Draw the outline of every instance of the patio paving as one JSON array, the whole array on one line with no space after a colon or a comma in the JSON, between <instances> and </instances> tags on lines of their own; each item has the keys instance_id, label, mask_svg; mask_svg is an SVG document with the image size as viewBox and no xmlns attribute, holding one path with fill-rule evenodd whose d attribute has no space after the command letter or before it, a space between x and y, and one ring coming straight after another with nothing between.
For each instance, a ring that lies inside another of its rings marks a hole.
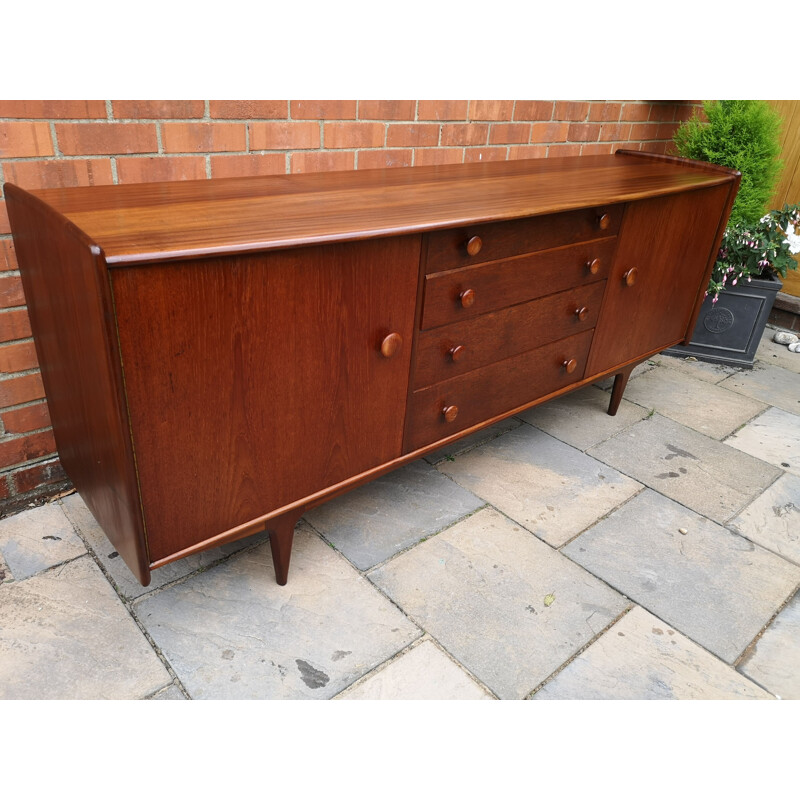
<instances>
[{"instance_id":1,"label":"patio paving","mask_svg":"<svg viewBox=\"0 0 800 800\"><path fill-rule=\"evenodd\" d=\"M800 357L775 344L766 330L753 371L658 355L635 370L616 418L605 415L610 379L492 426L308 513L298 526L288 585L276 585L265 533L156 569L149 587L138 585L76 494L0 520L0 698L7 699L539 699L800 699L800 476L798 472Z\"/></svg>"}]
</instances>

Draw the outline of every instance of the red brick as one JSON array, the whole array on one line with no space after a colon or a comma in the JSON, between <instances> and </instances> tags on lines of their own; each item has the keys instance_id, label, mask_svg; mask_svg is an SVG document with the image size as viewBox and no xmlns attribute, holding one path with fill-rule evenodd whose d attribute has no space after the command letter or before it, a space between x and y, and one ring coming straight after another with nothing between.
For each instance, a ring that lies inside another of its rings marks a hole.
<instances>
[{"instance_id":1,"label":"red brick","mask_svg":"<svg viewBox=\"0 0 800 800\"><path fill-rule=\"evenodd\" d=\"M316 149L320 147L320 125L316 122L270 122L262 123L256 122L248 124L249 134L249 146L251 150L269 150Z\"/></svg>"},{"instance_id":2,"label":"red brick","mask_svg":"<svg viewBox=\"0 0 800 800\"><path fill-rule=\"evenodd\" d=\"M657 132L658 139L672 139L679 125L679 122L666 122L658 125Z\"/></svg>"},{"instance_id":3,"label":"red brick","mask_svg":"<svg viewBox=\"0 0 800 800\"><path fill-rule=\"evenodd\" d=\"M0 202L0 234L11 234L10 222L7 213L5 199Z\"/></svg>"},{"instance_id":4,"label":"red brick","mask_svg":"<svg viewBox=\"0 0 800 800\"><path fill-rule=\"evenodd\" d=\"M675 103L653 103L649 115L649 121L670 122L675 119L676 105Z\"/></svg>"},{"instance_id":5,"label":"red brick","mask_svg":"<svg viewBox=\"0 0 800 800\"><path fill-rule=\"evenodd\" d=\"M291 154L291 173L320 172L354 169L355 159L355 153L349 152L303 151Z\"/></svg>"},{"instance_id":6,"label":"red brick","mask_svg":"<svg viewBox=\"0 0 800 800\"><path fill-rule=\"evenodd\" d=\"M51 461L43 462L11 473L18 494L23 494L38 488L47 486L67 480L67 477L59 460L56 458Z\"/></svg>"},{"instance_id":7,"label":"red brick","mask_svg":"<svg viewBox=\"0 0 800 800\"><path fill-rule=\"evenodd\" d=\"M0 118L41 119L71 119L106 118L106 105L104 100L0 100Z\"/></svg>"},{"instance_id":8,"label":"red brick","mask_svg":"<svg viewBox=\"0 0 800 800\"><path fill-rule=\"evenodd\" d=\"M447 164L459 164L463 162L463 149L459 148L450 148L438 147L436 148L430 148L416 149L414 152L414 162L415 166L425 166Z\"/></svg>"},{"instance_id":9,"label":"red brick","mask_svg":"<svg viewBox=\"0 0 800 800\"><path fill-rule=\"evenodd\" d=\"M0 158L9 158L54 155L54 150L50 129L50 125L46 122L0 122Z\"/></svg>"},{"instance_id":10,"label":"red brick","mask_svg":"<svg viewBox=\"0 0 800 800\"><path fill-rule=\"evenodd\" d=\"M484 148L465 148L464 163L474 162L499 161L506 160L507 150L503 147L488 147Z\"/></svg>"},{"instance_id":11,"label":"red brick","mask_svg":"<svg viewBox=\"0 0 800 800\"><path fill-rule=\"evenodd\" d=\"M552 119L554 108L554 101L523 101L517 100L515 104L514 115L514 120L548 121Z\"/></svg>"},{"instance_id":12,"label":"red brick","mask_svg":"<svg viewBox=\"0 0 800 800\"><path fill-rule=\"evenodd\" d=\"M4 173L6 180L27 189L61 188L75 186L108 185L114 183L110 159L59 159L40 161L9 161L4 164Z\"/></svg>"},{"instance_id":13,"label":"red brick","mask_svg":"<svg viewBox=\"0 0 800 800\"><path fill-rule=\"evenodd\" d=\"M442 126L441 146L467 145L485 145L488 141L489 124L485 123L451 123Z\"/></svg>"},{"instance_id":14,"label":"red brick","mask_svg":"<svg viewBox=\"0 0 800 800\"><path fill-rule=\"evenodd\" d=\"M419 120L432 120L436 121L453 120L466 120L469 106L468 100L419 100L417 116Z\"/></svg>"},{"instance_id":15,"label":"red brick","mask_svg":"<svg viewBox=\"0 0 800 800\"><path fill-rule=\"evenodd\" d=\"M581 155L602 155L613 154L614 150L620 145L607 143L587 143L582 146L581 151Z\"/></svg>"},{"instance_id":16,"label":"red brick","mask_svg":"<svg viewBox=\"0 0 800 800\"><path fill-rule=\"evenodd\" d=\"M604 142L611 141L625 141L630 137L631 125L623 123L610 123L608 124L603 124L600 131L599 140Z\"/></svg>"},{"instance_id":17,"label":"red brick","mask_svg":"<svg viewBox=\"0 0 800 800\"><path fill-rule=\"evenodd\" d=\"M639 122L648 120L650 112L650 104L646 103L627 103L623 106L620 118L623 121Z\"/></svg>"},{"instance_id":18,"label":"red brick","mask_svg":"<svg viewBox=\"0 0 800 800\"><path fill-rule=\"evenodd\" d=\"M358 102L358 118L364 120L414 120L415 114L416 100L363 100Z\"/></svg>"},{"instance_id":19,"label":"red brick","mask_svg":"<svg viewBox=\"0 0 800 800\"><path fill-rule=\"evenodd\" d=\"M6 475L0 475L0 501L9 498L10 494L10 490Z\"/></svg>"},{"instance_id":20,"label":"red brick","mask_svg":"<svg viewBox=\"0 0 800 800\"><path fill-rule=\"evenodd\" d=\"M286 174L286 155L282 153L268 153L270 154L229 155L211 156L211 173L213 178L240 177L244 176Z\"/></svg>"},{"instance_id":21,"label":"red brick","mask_svg":"<svg viewBox=\"0 0 800 800\"><path fill-rule=\"evenodd\" d=\"M30 341L10 344L0 345L0 373L9 373L20 372L31 369L36 368L38 364L34 343Z\"/></svg>"},{"instance_id":22,"label":"red brick","mask_svg":"<svg viewBox=\"0 0 800 800\"><path fill-rule=\"evenodd\" d=\"M531 125L527 123L511 123L507 124L492 124L489 137L489 144L526 144L530 141Z\"/></svg>"},{"instance_id":23,"label":"red brick","mask_svg":"<svg viewBox=\"0 0 800 800\"><path fill-rule=\"evenodd\" d=\"M439 142L440 125L428 123L412 124L389 124L387 134L387 147L416 147L437 146Z\"/></svg>"},{"instance_id":24,"label":"red brick","mask_svg":"<svg viewBox=\"0 0 800 800\"><path fill-rule=\"evenodd\" d=\"M597 141L600 131L600 124L586 123L574 123L569 125L569 129L567 137L569 141Z\"/></svg>"},{"instance_id":25,"label":"red brick","mask_svg":"<svg viewBox=\"0 0 800 800\"><path fill-rule=\"evenodd\" d=\"M5 239L0 239L0 271L14 270L18 269L18 266L15 251L12 239L9 238Z\"/></svg>"},{"instance_id":26,"label":"red brick","mask_svg":"<svg viewBox=\"0 0 800 800\"><path fill-rule=\"evenodd\" d=\"M548 149L548 157L563 157L580 155L581 147L579 144L551 144Z\"/></svg>"},{"instance_id":27,"label":"red brick","mask_svg":"<svg viewBox=\"0 0 800 800\"><path fill-rule=\"evenodd\" d=\"M512 119L514 106L514 101L510 100L498 100L484 101L474 100L470 102L469 116L470 120L508 121Z\"/></svg>"},{"instance_id":28,"label":"red brick","mask_svg":"<svg viewBox=\"0 0 800 800\"><path fill-rule=\"evenodd\" d=\"M559 101L555 105L553 116L553 120L576 121L581 121L586 120L589 112L590 104L585 102Z\"/></svg>"},{"instance_id":29,"label":"red brick","mask_svg":"<svg viewBox=\"0 0 800 800\"><path fill-rule=\"evenodd\" d=\"M508 159L510 160L534 158L544 158L547 154L547 147L543 145L524 145L520 146L513 146L509 148Z\"/></svg>"},{"instance_id":30,"label":"red brick","mask_svg":"<svg viewBox=\"0 0 800 800\"><path fill-rule=\"evenodd\" d=\"M137 183L161 181L186 180L200 180L206 178L205 156L184 156L176 157L153 156L143 157L118 158L117 163L117 170L119 183Z\"/></svg>"},{"instance_id":31,"label":"red brick","mask_svg":"<svg viewBox=\"0 0 800 800\"><path fill-rule=\"evenodd\" d=\"M292 100L290 104L291 118L296 119L355 119L357 104L356 100Z\"/></svg>"},{"instance_id":32,"label":"red brick","mask_svg":"<svg viewBox=\"0 0 800 800\"><path fill-rule=\"evenodd\" d=\"M358 169L388 168L395 167L412 166L413 150L409 149L380 149L378 150L366 150L358 152Z\"/></svg>"},{"instance_id":33,"label":"red brick","mask_svg":"<svg viewBox=\"0 0 800 800\"><path fill-rule=\"evenodd\" d=\"M46 402L41 402L6 412L2 415L3 425L6 433L12 434L25 433L50 427L51 423Z\"/></svg>"},{"instance_id":34,"label":"red brick","mask_svg":"<svg viewBox=\"0 0 800 800\"><path fill-rule=\"evenodd\" d=\"M6 440L0 443L0 469L42 457L56 452L55 441L51 430L41 432Z\"/></svg>"},{"instance_id":35,"label":"red brick","mask_svg":"<svg viewBox=\"0 0 800 800\"><path fill-rule=\"evenodd\" d=\"M26 308L18 310L10 311L0 313L0 342L6 342L31 337L32 334Z\"/></svg>"},{"instance_id":36,"label":"red brick","mask_svg":"<svg viewBox=\"0 0 800 800\"><path fill-rule=\"evenodd\" d=\"M385 127L382 123L360 122L349 122L337 123L325 123L324 136L324 143L326 148L380 147L384 145Z\"/></svg>"},{"instance_id":37,"label":"red brick","mask_svg":"<svg viewBox=\"0 0 800 800\"><path fill-rule=\"evenodd\" d=\"M165 151L172 153L237 151L246 149L246 132L245 125L241 123L165 123L162 127L162 142Z\"/></svg>"},{"instance_id":38,"label":"red brick","mask_svg":"<svg viewBox=\"0 0 800 800\"><path fill-rule=\"evenodd\" d=\"M116 100L111 102L114 119L175 119L202 118L205 112L205 103L201 100Z\"/></svg>"},{"instance_id":39,"label":"red brick","mask_svg":"<svg viewBox=\"0 0 800 800\"><path fill-rule=\"evenodd\" d=\"M640 150L654 153L663 154L667 153L670 147L671 142L665 142L643 142L640 147Z\"/></svg>"},{"instance_id":40,"label":"red brick","mask_svg":"<svg viewBox=\"0 0 800 800\"><path fill-rule=\"evenodd\" d=\"M26 303L21 280L19 276L9 276L7 277L0 277L0 308L11 308L19 306L24 306Z\"/></svg>"},{"instance_id":41,"label":"red brick","mask_svg":"<svg viewBox=\"0 0 800 800\"><path fill-rule=\"evenodd\" d=\"M288 119L288 101L284 100L212 100L209 104L211 117L222 119Z\"/></svg>"},{"instance_id":42,"label":"red brick","mask_svg":"<svg viewBox=\"0 0 800 800\"><path fill-rule=\"evenodd\" d=\"M589 121L594 122L615 122L619 121L622 107L622 103L594 102L590 104Z\"/></svg>"},{"instance_id":43,"label":"red brick","mask_svg":"<svg viewBox=\"0 0 800 800\"><path fill-rule=\"evenodd\" d=\"M680 105L676 107L675 121L681 122L689 120L699 108L699 107L691 105Z\"/></svg>"},{"instance_id":44,"label":"red brick","mask_svg":"<svg viewBox=\"0 0 800 800\"><path fill-rule=\"evenodd\" d=\"M569 129L569 123L563 122L545 122L541 123L534 123L532 127L531 138L531 142L535 143L538 142L562 142L566 140Z\"/></svg>"},{"instance_id":45,"label":"red brick","mask_svg":"<svg viewBox=\"0 0 800 800\"><path fill-rule=\"evenodd\" d=\"M155 125L142 123L65 123L55 125L60 150L67 155L80 155L157 152L158 144Z\"/></svg>"},{"instance_id":46,"label":"red brick","mask_svg":"<svg viewBox=\"0 0 800 800\"><path fill-rule=\"evenodd\" d=\"M634 141L639 141L654 140L659 138L658 133L658 125L645 123L641 124L633 124L631 127L630 139Z\"/></svg>"},{"instance_id":47,"label":"red brick","mask_svg":"<svg viewBox=\"0 0 800 800\"><path fill-rule=\"evenodd\" d=\"M0 380L0 409L44 398L45 394L39 372L28 375Z\"/></svg>"}]
</instances>

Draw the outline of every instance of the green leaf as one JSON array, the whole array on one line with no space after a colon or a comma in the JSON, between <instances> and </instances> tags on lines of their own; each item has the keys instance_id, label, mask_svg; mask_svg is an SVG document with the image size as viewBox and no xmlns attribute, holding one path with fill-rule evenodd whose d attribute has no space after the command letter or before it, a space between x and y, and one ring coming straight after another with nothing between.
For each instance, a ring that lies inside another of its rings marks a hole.
<instances>
[{"instance_id":1,"label":"green leaf","mask_svg":"<svg viewBox=\"0 0 800 800\"><path fill-rule=\"evenodd\" d=\"M544 603L545 607L549 607L554 603L555 599L555 595L554 593L550 593L544 597Z\"/></svg>"}]
</instances>

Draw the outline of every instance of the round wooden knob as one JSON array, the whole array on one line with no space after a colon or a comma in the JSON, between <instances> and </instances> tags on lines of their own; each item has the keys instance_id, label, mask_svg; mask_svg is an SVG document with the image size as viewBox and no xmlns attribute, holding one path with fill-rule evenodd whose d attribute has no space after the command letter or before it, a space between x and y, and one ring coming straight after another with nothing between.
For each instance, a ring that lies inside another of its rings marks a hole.
<instances>
[{"instance_id":1,"label":"round wooden knob","mask_svg":"<svg viewBox=\"0 0 800 800\"><path fill-rule=\"evenodd\" d=\"M460 361L463 357L465 353L466 349L463 345L456 345L451 347L448 352L451 358L455 362Z\"/></svg>"},{"instance_id":2,"label":"round wooden knob","mask_svg":"<svg viewBox=\"0 0 800 800\"><path fill-rule=\"evenodd\" d=\"M467 252L470 256L474 256L478 254L482 247L482 239L478 236L472 236L467 240L466 244L466 248Z\"/></svg>"},{"instance_id":3,"label":"round wooden knob","mask_svg":"<svg viewBox=\"0 0 800 800\"><path fill-rule=\"evenodd\" d=\"M475 291L472 289L466 289L459 294L460 305L464 308L469 308L474 304L475 300Z\"/></svg>"},{"instance_id":4,"label":"round wooden knob","mask_svg":"<svg viewBox=\"0 0 800 800\"><path fill-rule=\"evenodd\" d=\"M453 422L456 418L458 414L458 407L454 405L450 405L443 408L442 413L444 417L447 422Z\"/></svg>"},{"instance_id":5,"label":"round wooden knob","mask_svg":"<svg viewBox=\"0 0 800 800\"><path fill-rule=\"evenodd\" d=\"M573 358L572 359L566 360L562 364L566 372L569 374L573 373L576 370L578 361Z\"/></svg>"},{"instance_id":6,"label":"round wooden knob","mask_svg":"<svg viewBox=\"0 0 800 800\"><path fill-rule=\"evenodd\" d=\"M598 273L600 269L601 263L599 258L595 258L590 261L586 261L586 267L590 273L594 275Z\"/></svg>"},{"instance_id":7,"label":"round wooden knob","mask_svg":"<svg viewBox=\"0 0 800 800\"><path fill-rule=\"evenodd\" d=\"M626 285L630 287L635 284L638 276L638 270L635 266L625 272L623 275L623 280Z\"/></svg>"},{"instance_id":8,"label":"round wooden knob","mask_svg":"<svg viewBox=\"0 0 800 800\"><path fill-rule=\"evenodd\" d=\"M606 230L610 225L611 219L609 215L605 213L597 215L597 223L598 227L602 230Z\"/></svg>"},{"instance_id":9,"label":"round wooden knob","mask_svg":"<svg viewBox=\"0 0 800 800\"><path fill-rule=\"evenodd\" d=\"M381 355L386 358L392 358L402 345L402 338L399 333L394 332L389 334L382 340L380 348Z\"/></svg>"},{"instance_id":10,"label":"round wooden knob","mask_svg":"<svg viewBox=\"0 0 800 800\"><path fill-rule=\"evenodd\" d=\"M575 314L579 321L583 321L587 318L588 314L588 309L586 306L575 309Z\"/></svg>"}]
</instances>

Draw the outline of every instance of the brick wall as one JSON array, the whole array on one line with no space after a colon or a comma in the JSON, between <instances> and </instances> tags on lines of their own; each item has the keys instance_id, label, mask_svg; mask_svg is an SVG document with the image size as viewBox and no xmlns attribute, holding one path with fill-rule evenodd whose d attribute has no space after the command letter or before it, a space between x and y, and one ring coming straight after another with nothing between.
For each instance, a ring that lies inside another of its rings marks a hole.
<instances>
[{"instance_id":1,"label":"brick wall","mask_svg":"<svg viewBox=\"0 0 800 800\"><path fill-rule=\"evenodd\" d=\"M529 101L525 100L261 101L103 101L0 101L0 183L8 181L27 189L67 186L356 169L610 153L620 147L666 152L677 123L689 117L697 101ZM15 257L4 199L0 195L0 516L64 488L68 482L58 461Z\"/></svg>"}]
</instances>

